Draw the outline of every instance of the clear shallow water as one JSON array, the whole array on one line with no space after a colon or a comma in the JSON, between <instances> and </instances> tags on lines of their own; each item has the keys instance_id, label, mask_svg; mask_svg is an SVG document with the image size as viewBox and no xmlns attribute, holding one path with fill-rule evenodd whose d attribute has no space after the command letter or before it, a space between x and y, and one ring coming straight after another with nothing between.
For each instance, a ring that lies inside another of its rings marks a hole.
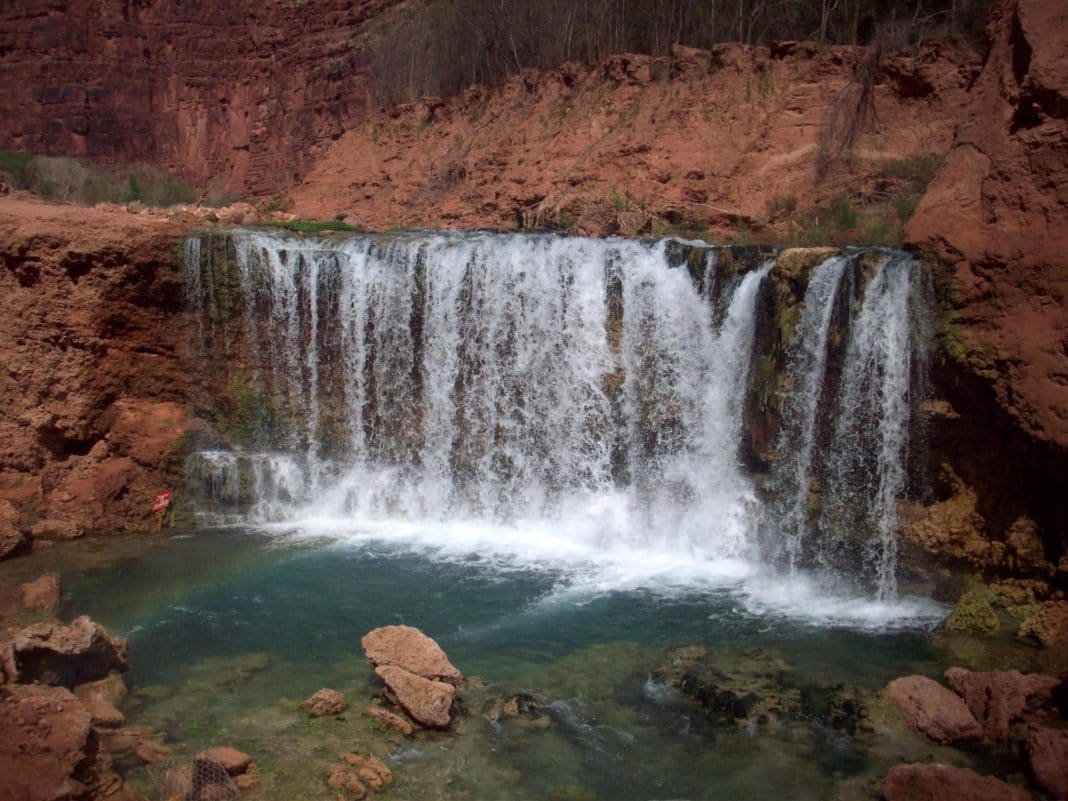
<instances>
[{"instance_id":1,"label":"clear shallow water","mask_svg":"<svg viewBox=\"0 0 1068 801\"><path fill-rule=\"evenodd\" d=\"M873 690L902 673L938 671L921 619L900 616L905 607L882 611L882 630L830 623L827 597L769 576L719 577L714 581L665 582L659 569L612 587L613 566L546 564L416 546L410 538L300 536L227 529L182 535L65 578L65 604L70 613L87 613L131 641L129 721L159 727L180 753L223 742L247 749L261 763L261 798L331 797L323 779L338 751L361 748L391 759L399 780L391 792L397 798L766 798L777 792L795 798L830 798L838 784L885 768L849 739L809 722L771 733L713 726L681 697L649 679L670 646L699 645L742 663L756 648L786 662L799 684L830 686L843 683ZM426 733L412 740L382 739L357 713L377 692L358 640L373 627L397 623L415 625L437 640L465 675L482 678L463 698L468 713L457 734ZM494 697L531 692L547 712L544 729L490 719L482 714ZM297 702L324 685L344 690L354 707L344 721L309 721L294 710ZM759 606L761 581L776 588L779 608ZM823 604L824 611L787 610L788 599Z\"/></svg>"}]
</instances>

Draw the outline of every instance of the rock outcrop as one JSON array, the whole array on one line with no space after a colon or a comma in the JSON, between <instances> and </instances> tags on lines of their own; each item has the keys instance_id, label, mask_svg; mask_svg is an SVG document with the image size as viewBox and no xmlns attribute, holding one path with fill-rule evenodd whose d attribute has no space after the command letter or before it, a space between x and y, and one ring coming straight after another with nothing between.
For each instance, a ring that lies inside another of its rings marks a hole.
<instances>
[{"instance_id":1,"label":"rock outcrop","mask_svg":"<svg viewBox=\"0 0 1068 801\"><path fill-rule=\"evenodd\" d=\"M385 728L400 732L403 736L410 736L414 731L414 727L409 721L402 717L387 710L376 707L369 707L363 711L362 715L377 721Z\"/></svg>"},{"instance_id":2,"label":"rock outcrop","mask_svg":"<svg viewBox=\"0 0 1068 801\"><path fill-rule=\"evenodd\" d=\"M65 688L28 685L0 689L0 770L4 797L26 801L53 801L57 799L86 799L108 798L117 801L132 798L112 769L108 751L102 747L89 710Z\"/></svg>"},{"instance_id":3,"label":"rock outcrop","mask_svg":"<svg viewBox=\"0 0 1068 801\"><path fill-rule=\"evenodd\" d=\"M34 538L71 538L87 530L136 530L149 526L152 494L166 484L165 459L189 424L186 409L188 382L180 361L188 334L181 315L182 291L176 256L180 226L164 219L0 197L0 361L5 367L0 373L0 557L21 542L20 519L12 519L11 509L41 517L31 530Z\"/></svg>"},{"instance_id":4,"label":"rock outcrop","mask_svg":"<svg viewBox=\"0 0 1068 801\"><path fill-rule=\"evenodd\" d=\"M0 664L9 683L39 683L64 686L70 688L107 677L113 671L124 671L128 668L126 640L111 637L103 627L83 615L68 625L53 623L43 623L32 625L17 632L12 639L0 644Z\"/></svg>"},{"instance_id":5,"label":"rock outcrop","mask_svg":"<svg viewBox=\"0 0 1068 801\"><path fill-rule=\"evenodd\" d=\"M384 683L386 697L403 708L418 723L428 727L443 728L450 724L452 707L456 688L463 680L462 674L451 663L436 642L415 628L404 626L387 626L370 631L361 642L367 656L375 667L375 673Z\"/></svg>"},{"instance_id":6,"label":"rock outcrop","mask_svg":"<svg viewBox=\"0 0 1068 801\"><path fill-rule=\"evenodd\" d=\"M1023 622L1018 633L1023 638L1033 640L1044 646L1050 646L1060 643L1068 643L1068 601L1050 601L1042 605L1035 614Z\"/></svg>"},{"instance_id":7,"label":"rock outcrop","mask_svg":"<svg viewBox=\"0 0 1068 801\"><path fill-rule=\"evenodd\" d=\"M1062 491L1068 470L1068 359L1068 162L1068 58L1068 6L1055 0L995 0L990 8L988 55L961 114L953 145L907 226L907 239L948 267L938 282L948 322L942 333L942 354L933 367L936 388L950 402L956 417L941 421L934 431L933 453L951 464L978 496L977 512L986 521L985 537L1012 551L1021 517L1031 520L1044 552L1040 573L1046 577L1064 553L1063 522L1068 516L1068 496ZM994 558L982 566L985 571L1035 572L1031 558L1011 553L1014 565Z\"/></svg>"},{"instance_id":8,"label":"rock outcrop","mask_svg":"<svg viewBox=\"0 0 1068 801\"><path fill-rule=\"evenodd\" d=\"M1027 746L1031 769L1037 783L1052 797L1061 801L1068 798L1068 729L1037 728L1029 735Z\"/></svg>"},{"instance_id":9,"label":"rock outcrop","mask_svg":"<svg viewBox=\"0 0 1068 801\"><path fill-rule=\"evenodd\" d=\"M398 667L388 665L376 668L375 673L385 684L388 697L396 702L418 722L426 726L442 728L450 724L450 713L455 693L455 686L425 678Z\"/></svg>"},{"instance_id":10,"label":"rock outcrop","mask_svg":"<svg viewBox=\"0 0 1068 801\"><path fill-rule=\"evenodd\" d=\"M8 500L0 499L0 560L11 557L26 549L29 543L24 533L19 527L19 514L15 507Z\"/></svg>"}]
</instances>

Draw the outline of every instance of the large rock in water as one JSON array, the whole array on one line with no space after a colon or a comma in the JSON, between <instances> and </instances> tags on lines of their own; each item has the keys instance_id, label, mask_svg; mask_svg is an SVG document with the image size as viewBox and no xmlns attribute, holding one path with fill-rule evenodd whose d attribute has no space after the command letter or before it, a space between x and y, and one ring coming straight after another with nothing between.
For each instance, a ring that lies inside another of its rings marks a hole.
<instances>
[{"instance_id":1,"label":"large rock in water","mask_svg":"<svg viewBox=\"0 0 1068 801\"><path fill-rule=\"evenodd\" d=\"M111 671L125 672L128 668L126 640L111 637L103 626L82 615L67 626L57 623L40 623L22 629L10 640L0 644L0 665L9 683L37 683L65 686L69 688L107 677Z\"/></svg>"},{"instance_id":2,"label":"large rock in water","mask_svg":"<svg viewBox=\"0 0 1068 801\"><path fill-rule=\"evenodd\" d=\"M994 777L979 775L970 770L935 764L909 764L892 767L883 781L882 798L886 801L1030 801L1031 797L1025 789L1009 784Z\"/></svg>"},{"instance_id":3,"label":"large rock in water","mask_svg":"<svg viewBox=\"0 0 1068 801\"><path fill-rule=\"evenodd\" d=\"M453 666L437 643L417 629L407 626L388 626L374 629L362 638L361 643L367 656L375 666L376 673L386 685L386 697L406 710L416 722L426 726L444 727L450 724L450 712L456 686L464 680L459 670Z\"/></svg>"},{"instance_id":4,"label":"large rock in water","mask_svg":"<svg viewBox=\"0 0 1068 801\"><path fill-rule=\"evenodd\" d=\"M459 686L463 679L461 672L451 664L444 652L434 640L414 627L399 625L374 629L362 638L361 643L366 655L376 667L387 666L396 666L423 678Z\"/></svg>"},{"instance_id":5,"label":"large rock in water","mask_svg":"<svg viewBox=\"0 0 1068 801\"><path fill-rule=\"evenodd\" d=\"M1005 671L975 672L956 667L948 670L945 675L954 690L962 697L969 709L982 726L986 737L995 741L1005 740L1009 737L1011 723L1022 718L1031 707L1048 701L1059 680L1055 677L1042 674L1022 674L1019 670Z\"/></svg>"},{"instance_id":6,"label":"large rock in water","mask_svg":"<svg viewBox=\"0 0 1068 801\"><path fill-rule=\"evenodd\" d=\"M115 801L128 797L119 777L112 771L107 749L102 748L97 734L91 724L91 715L88 709L66 689L27 685L0 691L0 797L22 801L53 801L57 799L109 798Z\"/></svg>"},{"instance_id":7,"label":"large rock in water","mask_svg":"<svg viewBox=\"0 0 1068 801\"><path fill-rule=\"evenodd\" d=\"M388 697L400 705L417 721L423 725L440 728L448 726L450 722L450 712L455 692L454 685L425 678L393 665L386 665L376 668L375 673L386 683Z\"/></svg>"},{"instance_id":8,"label":"large rock in water","mask_svg":"<svg viewBox=\"0 0 1068 801\"><path fill-rule=\"evenodd\" d=\"M887 693L890 699L901 711L909 727L939 742L950 743L981 738L983 729L964 701L953 692L927 677L915 675L896 679L887 685Z\"/></svg>"}]
</instances>

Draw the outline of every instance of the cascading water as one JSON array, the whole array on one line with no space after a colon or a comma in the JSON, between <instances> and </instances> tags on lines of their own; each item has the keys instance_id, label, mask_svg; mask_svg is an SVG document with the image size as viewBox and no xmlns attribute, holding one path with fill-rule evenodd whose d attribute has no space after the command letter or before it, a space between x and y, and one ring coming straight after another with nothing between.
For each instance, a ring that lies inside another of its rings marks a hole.
<instances>
[{"instance_id":1,"label":"cascading water","mask_svg":"<svg viewBox=\"0 0 1068 801\"><path fill-rule=\"evenodd\" d=\"M196 457L214 496L213 510L239 519L340 536L406 537L443 552L557 567L597 564L603 584L689 583L712 575L736 579L761 571L761 530L770 532L789 570L820 561L832 531L861 522L869 529L870 583L884 600L893 594L895 505L905 493L915 304L913 282L920 268L904 253L833 255L806 275L793 341L778 343L786 358L778 457L768 480L743 466L743 444L761 377L753 371L768 305L781 295L774 261L670 240L647 242L524 235L420 233L303 241L263 232L237 232L221 243L193 238L188 245L190 305L199 316L204 362L229 398L217 421L236 448L228 458L214 450ZM818 514L809 509L812 484L823 486ZM834 510L863 510L863 522Z\"/></svg>"}]
</instances>

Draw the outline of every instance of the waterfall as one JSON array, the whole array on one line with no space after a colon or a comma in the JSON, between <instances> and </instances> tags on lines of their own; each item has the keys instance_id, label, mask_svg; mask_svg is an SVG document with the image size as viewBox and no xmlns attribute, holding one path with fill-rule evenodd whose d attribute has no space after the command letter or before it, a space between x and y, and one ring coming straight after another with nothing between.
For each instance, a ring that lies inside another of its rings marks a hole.
<instances>
[{"instance_id":1,"label":"waterfall","mask_svg":"<svg viewBox=\"0 0 1068 801\"><path fill-rule=\"evenodd\" d=\"M847 525L857 531L873 529L877 535L865 543L866 557L873 570L878 597L887 598L896 594L897 505L907 486L906 466L909 446L912 405L913 361L920 347L916 341L912 298L918 289L913 259L903 254L884 257L864 295L862 307L854 321L840 381L833 441L827 460L827 497L823 503L821 527L830 535L825 537L825 551L833 555Z\"/></svg>"},{"instance_id":2,"label":"waterfall","mask_svg":"<svg viewBox=\"0 0 1068 801\"><path fill-rule=\"evenodd\" d=\"M907 490L908 439L914 404L918 264L903 253L875 252L832 255L799 278L780 275L774 254L675 241L596 240L538 235L417 233L303 240L256 230L187 243L189 305L198 318L206 382L223 396L211 414L234 450L201 452L197 470L214 510L229 506L229 519L375 531L449 529L438 546L492 529L471 548L540 554L548 545L582 560L625 551L685 557L693 563L754 564L761 558L758 530L771 531L776 551L790 570L809 564L837 565L836 536L851 525L869 532L861 574L886 598L894 593L896 506ZM771 473L763 479L744 458L751 419L774 395L781 400ZM792 330L774 322L797 306Z\"/></svg>"},{"instance_id":3,"label":"waterfall","mask_svg":"<svg viewBox=\"0 0 1068 801\"><path fill-rule=\"evenodd\" d=\"M837 256L824 261L813 271L805 294L799 322L787 355L787 379L792 382L792 390L787 396L782 415L783 423L775 448L780 460L776 467L772 482L777 507L782 548L790 570L795 570L801 557L801 549L808 528L810 484L812 480L813 456L816 440L819 405L824 396L824 384L827 362L827 350L831 319L840 284L848 263L847 257Z\"/></svg>"}]
</instances>

